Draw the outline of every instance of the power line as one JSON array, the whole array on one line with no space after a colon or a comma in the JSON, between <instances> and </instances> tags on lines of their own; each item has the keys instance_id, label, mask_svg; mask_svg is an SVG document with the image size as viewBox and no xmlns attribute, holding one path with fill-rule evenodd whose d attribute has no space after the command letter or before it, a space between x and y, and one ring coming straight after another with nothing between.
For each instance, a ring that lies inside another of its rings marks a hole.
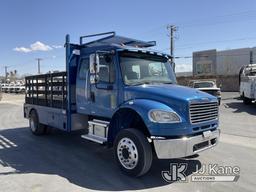
<instances>
[{"instance_id":1,"label":"power line","mask_svg":"<svg viewBox=\"0 0 256 192\"><path fill-rule=\"evenodd\" d=\"M36 64L32 63L35 61L35 59L30 59L21 63L17 63L13 65L7 67L14 67L19 70L22 68L24 68L25 64L27 66L33 66ZM59 54L49 57L40 58L40 59L44 60L48 60L58 58L61 56L63 56L63 54ZM42 69L41 62L40 63L40 73L42 73ZM4 69L4 67L2 64L0 67L3 67ZM38 58L36 58L36 61L37 61ZM38 72L38 69L37 70Z\"/></svg>"},{"instance_id":2,"label":"power line","mask_svg":"<svg viewBox=\"0 0 256 192\"><path fill-rule=\"evenodd\" d=\"M197 45L208 44L212 43L212 44L225 42L229 42L242 41L256 39L255 37L245 37L245 38L229 39L225 40L209 41L200 42L188 43L180 45L178 46L181 46L176 48L185 48L182 46Z\"/></svg>"},{"instance_id":3,"label":"power line","mask_svg":"<svg viewBox=\"0 0 256 192\"><path fill-rule=\"evenodd\" d=\"M212 23L208 23L210 22L205 23L205 21L201 19L197 19L188 21L180 21L182 22L175 21L177 22L173 21L171 22L174 23L180 27L193 27L204 26L220 24L238 22L243 22L245 21L234 20L234 18L233 17L231 21L223 21ZM253 16L256 12L256 10L246 10L248 11L243 11L235 13L221 15L217 15L212 17L204 17L204 19L209 21L210 19L219 18L229 17L240 16L244 15L245 16L250 16L250 14L253 14ZM157 31L164 28L167 25L161 25L156 27L155 27L149 30L145 31L141 33L138 34L140 35L144 35L150 33L154 31ZM251 19L254 21L255 19L256 18ZM204 22L202 23L197 23L199 22ZM248 21L248 20L249 19L245 20Z\"/></svg>"},{"instance_id":4,"label":"power line","mask_svg":"<svg viewBox=\"0 0 256 192\"><path fill-rule=\"evenodd\" d=\"M178 22L175 24L179 24L180 27L193 27L204 26L220 24L226 23L241 22L241 19L240 21L234 18L234 16L243 16L241 15L248 16L252 16L249 14L253 14L253 16L255 16L256 10L247 10L249 11L244 11L235 13L220 15L215 16L211 17L205 17L202 19L197 19L189 21ZM226 21L220 20L222 21L214 22L210 23L209 20L216 18L223 18L226 17L232 17L229 19L233 19L230 21ZM253 20L254 22L255 18L247 20L246 21ZM243 23L244 21L245 20L242 20ZM205 21L206 19L207 23Z\"/></svg>"},{"instance_id":5,"label":"power line","mask_svg":"<svg viewBox=\"0 0 256 192\"><path fill-rule=\"evenodd\" d=\"M208 23L210 22L206 23L197 24L195 23L196 24L183 25L179 25L180 27L185 28L198 27L196 28L201 27L216 25L230 23L248 22L256 21L256 18L251 18L253 19L242 20L238 20L224 21L216 22Z\"/></svg>"},{"instance_id":6,"label":"power line","mask_svg":"<svg viewBox=\"0 0 256 192\"><path fill-rule=\"evenodd\" d=\"M227 40L213 41L207 41L201 42L195 43L197 42L191 43L184 44L179 46L181 47L176 47L176 49L184 49L193 48L192 46L188 47L184 47L187 45L187 46L190 45L198 45L209 44L213 44L225 42L229 42L242 41L256 39L256 38L250 37L248 38L244 37L246 38L231 39ZM165 48L161 50L159 51L165 51L171 49L169 48Z\"/></svg>"}]
</instances>

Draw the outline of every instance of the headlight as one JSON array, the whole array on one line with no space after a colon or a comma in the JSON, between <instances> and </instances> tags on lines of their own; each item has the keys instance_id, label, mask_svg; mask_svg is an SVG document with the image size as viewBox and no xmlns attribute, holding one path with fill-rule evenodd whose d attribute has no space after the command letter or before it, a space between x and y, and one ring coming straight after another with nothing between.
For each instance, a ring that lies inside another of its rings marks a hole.
<instances>
[{"instance_id":1,"label":"headlight","mask_svg":"<svg viewBox=\"0 0 256 192\"><path fill-rule=\"evenodd\" d=\"M160 110L151 110L148 115L149 115L149 119L153 122L162 123L176 123L181 122L181 119L177 113L173 112L164 111Z\"/></svg>"}]
</instances>

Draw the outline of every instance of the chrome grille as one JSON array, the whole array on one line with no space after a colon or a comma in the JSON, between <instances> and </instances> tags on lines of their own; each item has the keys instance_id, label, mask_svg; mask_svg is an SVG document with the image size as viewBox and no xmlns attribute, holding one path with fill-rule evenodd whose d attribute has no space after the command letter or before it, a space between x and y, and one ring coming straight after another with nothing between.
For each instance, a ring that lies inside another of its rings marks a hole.
<instances>
[{"instance_id":1,"label":"chrome grille","mask_svg":"<svg viewBox=\"0 0 256 192\"><path fill-rule=\"evenodd\" d=\"M218 118L218 103L216 102L206 102L202 103L190 103L189 112L190 110L190 122L193 124L204 122L208 121L215 120Z\"/></svg>"}]
</instances>

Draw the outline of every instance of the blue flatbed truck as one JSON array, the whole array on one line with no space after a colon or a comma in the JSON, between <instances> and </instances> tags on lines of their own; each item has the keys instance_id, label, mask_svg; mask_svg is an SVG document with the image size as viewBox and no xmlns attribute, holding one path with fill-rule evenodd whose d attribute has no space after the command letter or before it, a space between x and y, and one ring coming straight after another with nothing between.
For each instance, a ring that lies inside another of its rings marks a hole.
<instances>
[{"instance_id":1,"label":"blue flatbed truck","mask_svg":"<svg viewBox=\"0 0 256 192\"><path fill-rule=\"evenodd\" d=\"M114 155L118 165L124 173L133 176L140 176L148 172L151 166L153 155L160 159L180 158L193 155L216 146L218 142L220 131L218 127L218 102L217 98L206 93L190 88L177 85L175 74L169 61L171 56L162 53L156 52L149 48L155 45L155 42L149 42L118 36L113 32L82 36L79 44L71 44L69 35L66 36L66 72L44 74L26 77L26 92L24 108L24 117L29 119L30 129L34 135L44 135L51 126L69 132L77 130L84 130L85 134L81 135L82 138L114 148ZM84 38L104 36L96 40L84 42Z\"/></svg>"}]
</instances>

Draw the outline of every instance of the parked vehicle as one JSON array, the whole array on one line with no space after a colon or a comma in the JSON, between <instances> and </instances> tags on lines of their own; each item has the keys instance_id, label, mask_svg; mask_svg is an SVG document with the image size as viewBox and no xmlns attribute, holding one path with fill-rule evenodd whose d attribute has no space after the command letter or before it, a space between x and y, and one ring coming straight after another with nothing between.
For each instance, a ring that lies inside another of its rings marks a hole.
<instances>
[{"instance_id":1,"label":"parked vehicle","mask_svg":"<svg viewBox=\"0 0 256 192\"><path fill-rule=\"evenodd\" d=\"M25 85L20 84L16 84L14 88L14 92L17 93L25 93Z\"/></svg>"},{"instance_id":2,"label":"parked vehicle","mask_svg":"<svg viewBox=\"0 0 256 192\"><path fill-rule=\"evenodd\" d=\"M251 104L253 100L254 102L256 98L256 64L251 64L241 68L239 76L240 90L240 95L243 100L244 104Z\"/></svg>"},{"instance_id":3,"label":"parked vehicle","mask_svg":"<svg viewBox=\"0 0 256 192\"><path fill-rule=\"evenodd\" d=\"M14 83L10 83L12 84L9 84L7 91L9 93L14 93L15 91L15 87L16 87Z\"/></svg>"},{"instance_id":4,"label":"parked vehicle","mask_svg":"<svg viewBox=\"0 0 256 192\"><path fill-rule=\"evenodd\" d=\"M1 84L2 90L2 92L9 93L25 93L25 85L21 84L18 84L12 83L10 84Z\"/></svg>"},{"instance_id":5,"label":"parked vehicle","mask_svg":"<svg viewBox=\"0 0 256 192\"><path fill-rule=\"evenodd\" d=\"M104 33L80 37L80 44L70 44L69 35L66 36L66 72L45 74L26 77L26 92L24 108L24 117L29 119L30 128L33 134L40 135L46 133L50 126L69 132L76 130L85 130L82 138L114 148L114 155L117 163L123 172L132 176L141 176L150 169L154 153L160 159L180 158L193 155L216 146L219 138L218 119L218 102L217 98L206 93L190 88L177 85L175 75L169 61L170 56L147 49L154 46L156 42L147 42L124 37L116 36L114 32ZM84 39L101 35L108 36L91 42L84 43Z\"/></svg>"},{"instance_id":6,"label":"parked vehicle","mask_svg":"<svg viewBox=\"0 0 256 192\"><path fill-rule=\"evenodd\" d=\"M9 84L1 84L2 89L2 93L3 92L7 93L9 88Z\"/></svg>"},{"instance_id":7,"label":"parked vehicle","mask_svg":"<svg viewBox=\"0 0 256 192\"><path fill-rule=\"evenodd\" d=\"M205 92L214 96L218 98L219 106L221 102L221 92L220 88L217 87L216 82L215 80L194 80L190 82L190 86L199 90Z\"/></svg>"}]
</instances>

